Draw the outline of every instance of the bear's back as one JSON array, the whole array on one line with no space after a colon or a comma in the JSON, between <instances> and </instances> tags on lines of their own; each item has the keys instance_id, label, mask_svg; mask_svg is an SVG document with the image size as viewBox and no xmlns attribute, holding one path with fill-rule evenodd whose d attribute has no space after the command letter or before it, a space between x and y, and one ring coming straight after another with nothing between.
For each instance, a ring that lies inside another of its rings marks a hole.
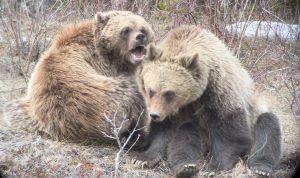
<instances>
[{"instance_id":1,"label":"bear's back","mask_svg":"<svg viewBox=\"0 0 300 178\"><path fill-rule=\"evenodd\" d=\"M233 63L233 65L240 65L238 60L230 51L225 44L214 35L210 32L200 27L194 26L181 26L183 27L176 28L170 31L166 38L159 44L160 48L165 50L163 54L168 60L173 57L177 55L181 55L185 54L187 55L191 55L195 53L198 53L201 60L205 60L209 58L206 57L210 57L209 61L216 63Z\"/></svg>"},{"instance_id":2,"label":"bear's back","mask_svg":"<svg viewBox=\"0 0 300 178\"><path fill-rule=\"evenodd\" d=\"M233 105L237 102L244 106L253 105L253 92L254 86L253 81L248 72L243 67L238 59L218 37L206 30L196 26L184 26L171 30L165 39L158 45L164 51L160 60L163 61L173 63L178 63L176 56L193 56L194 54L198 54L200 63L202 65L206 65L205 70L210 70L210 83L214 83L214 87L218 92L223 93L229 91L235 95L231 98L240 98L239 102L228 98L227 105Z\"/></svg>"}]
</instances>

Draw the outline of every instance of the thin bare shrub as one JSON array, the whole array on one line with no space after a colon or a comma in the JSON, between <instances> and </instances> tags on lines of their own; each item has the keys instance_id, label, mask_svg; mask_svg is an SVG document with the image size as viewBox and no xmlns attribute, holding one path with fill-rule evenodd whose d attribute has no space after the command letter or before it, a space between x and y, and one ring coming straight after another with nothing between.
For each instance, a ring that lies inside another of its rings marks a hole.
<instances>
[{"instance_id":1,"label":"thin bare shrub","mask_svg":"<svg viewBox=\"0 0 300 178\"><path fill-rule=\"evenodd\" d=\"M26 1L20 3L16 1L5 0L2 2L3 8L0 18L0 26L4 27L1 29L1 34L9 46L9 54L11 62L12 68L12 72L21 74L24 78L27 83L31 67L31 63L37 60L41 53L49 43L48 39L47 28L47 22L46 10L42 8L43 4L41 0L39 4L34 6L30 6Z\"/></svg>"},{"instance_id":2,"label":"thin bare shrub","mask_svg":"<svg viewBox=\"0 0 300 178\"><path fill-rule=\"evenodd\" d=\"M114 140L117 142L119 149L119 150L116 155L115 159L115 163L114 178L118 177L118 174L121 161L123 154L125 154L126 155L133 147L140 137L140 134L134 142L125 152L125 148L127 147L129 142L133 136L138 131L144 128L138 128L141 116L143 115L143 112L141 112L141 113L134 128L133 129L130 133L128 137L123 139L119 137L120 133L120 130L122 130L122 126L129 120L126 118L124 118L119 126L116 125L116 117L117 111L116 111L114 116L111 120L109 117L105 116L107 122L110 123L111 127L112 135L109 135L104 132L103 133L106 137Z\"/></svg>"}]
</instances>

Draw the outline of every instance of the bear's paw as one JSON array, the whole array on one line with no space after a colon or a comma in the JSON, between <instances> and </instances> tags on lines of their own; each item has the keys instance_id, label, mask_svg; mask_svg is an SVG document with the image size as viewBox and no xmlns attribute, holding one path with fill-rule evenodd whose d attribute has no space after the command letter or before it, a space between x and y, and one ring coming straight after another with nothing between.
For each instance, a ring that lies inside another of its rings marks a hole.
<instances>
[{"instance_id":1,"label":"bear's paw","mask_svg":"<svg viewBox=\"0 0 300 178\"><path fill-rule=\"evenodd\" d=\"M197 174L199 170L198 166L195 164L186 164L182 166L177 170L176 171L176 177L181 178L190 177Z\"/></svg>"}]
</instances>

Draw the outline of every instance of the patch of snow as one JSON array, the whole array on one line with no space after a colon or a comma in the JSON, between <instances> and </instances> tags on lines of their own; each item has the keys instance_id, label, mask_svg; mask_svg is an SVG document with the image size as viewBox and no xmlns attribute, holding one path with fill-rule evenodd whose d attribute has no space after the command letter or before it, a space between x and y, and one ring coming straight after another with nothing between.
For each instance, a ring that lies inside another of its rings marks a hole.
<instances>
[{"instance_id":1,"label":"patch of snow","mask_svg":"<svg viewBox=\"0 0 300 178\"><path fill-rule=\"evenodd\" d=\"M4 43L4 40L2 36L0 36L0 43Z\"/></svg>"},{"instance_id":2,"label":"patch of snow","mask_svg":"<svg viewBox=\"0 0 300 178\"><path fill-rule=\"evenodd\" d=\"M291 42L300 41L300 29L299 25L287 24L278 22L266 21L252 21L248 22L242 22L236 23L229 25L226 26L226 31L231 34L234 34L243 35L246 37L254 37L272 39L277 38Z\"/></svg>"}]
</instances>

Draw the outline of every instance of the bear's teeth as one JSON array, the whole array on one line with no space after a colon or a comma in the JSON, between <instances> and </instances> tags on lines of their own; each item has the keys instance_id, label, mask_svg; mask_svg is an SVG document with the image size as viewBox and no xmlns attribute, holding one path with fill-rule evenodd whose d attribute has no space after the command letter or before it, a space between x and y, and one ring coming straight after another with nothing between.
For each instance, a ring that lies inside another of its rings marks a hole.
<instances>
[{"instance_id":1,"label":"bear's teeth","mask_svg":"<svg viewBox=\"0 0 300 178\"><path fill-rule=\"evenodd\" d=\"M140 61L144 59L145 55L139 55L131 54L133 59L136 61Z\"/></svg>"}]
</instances>

